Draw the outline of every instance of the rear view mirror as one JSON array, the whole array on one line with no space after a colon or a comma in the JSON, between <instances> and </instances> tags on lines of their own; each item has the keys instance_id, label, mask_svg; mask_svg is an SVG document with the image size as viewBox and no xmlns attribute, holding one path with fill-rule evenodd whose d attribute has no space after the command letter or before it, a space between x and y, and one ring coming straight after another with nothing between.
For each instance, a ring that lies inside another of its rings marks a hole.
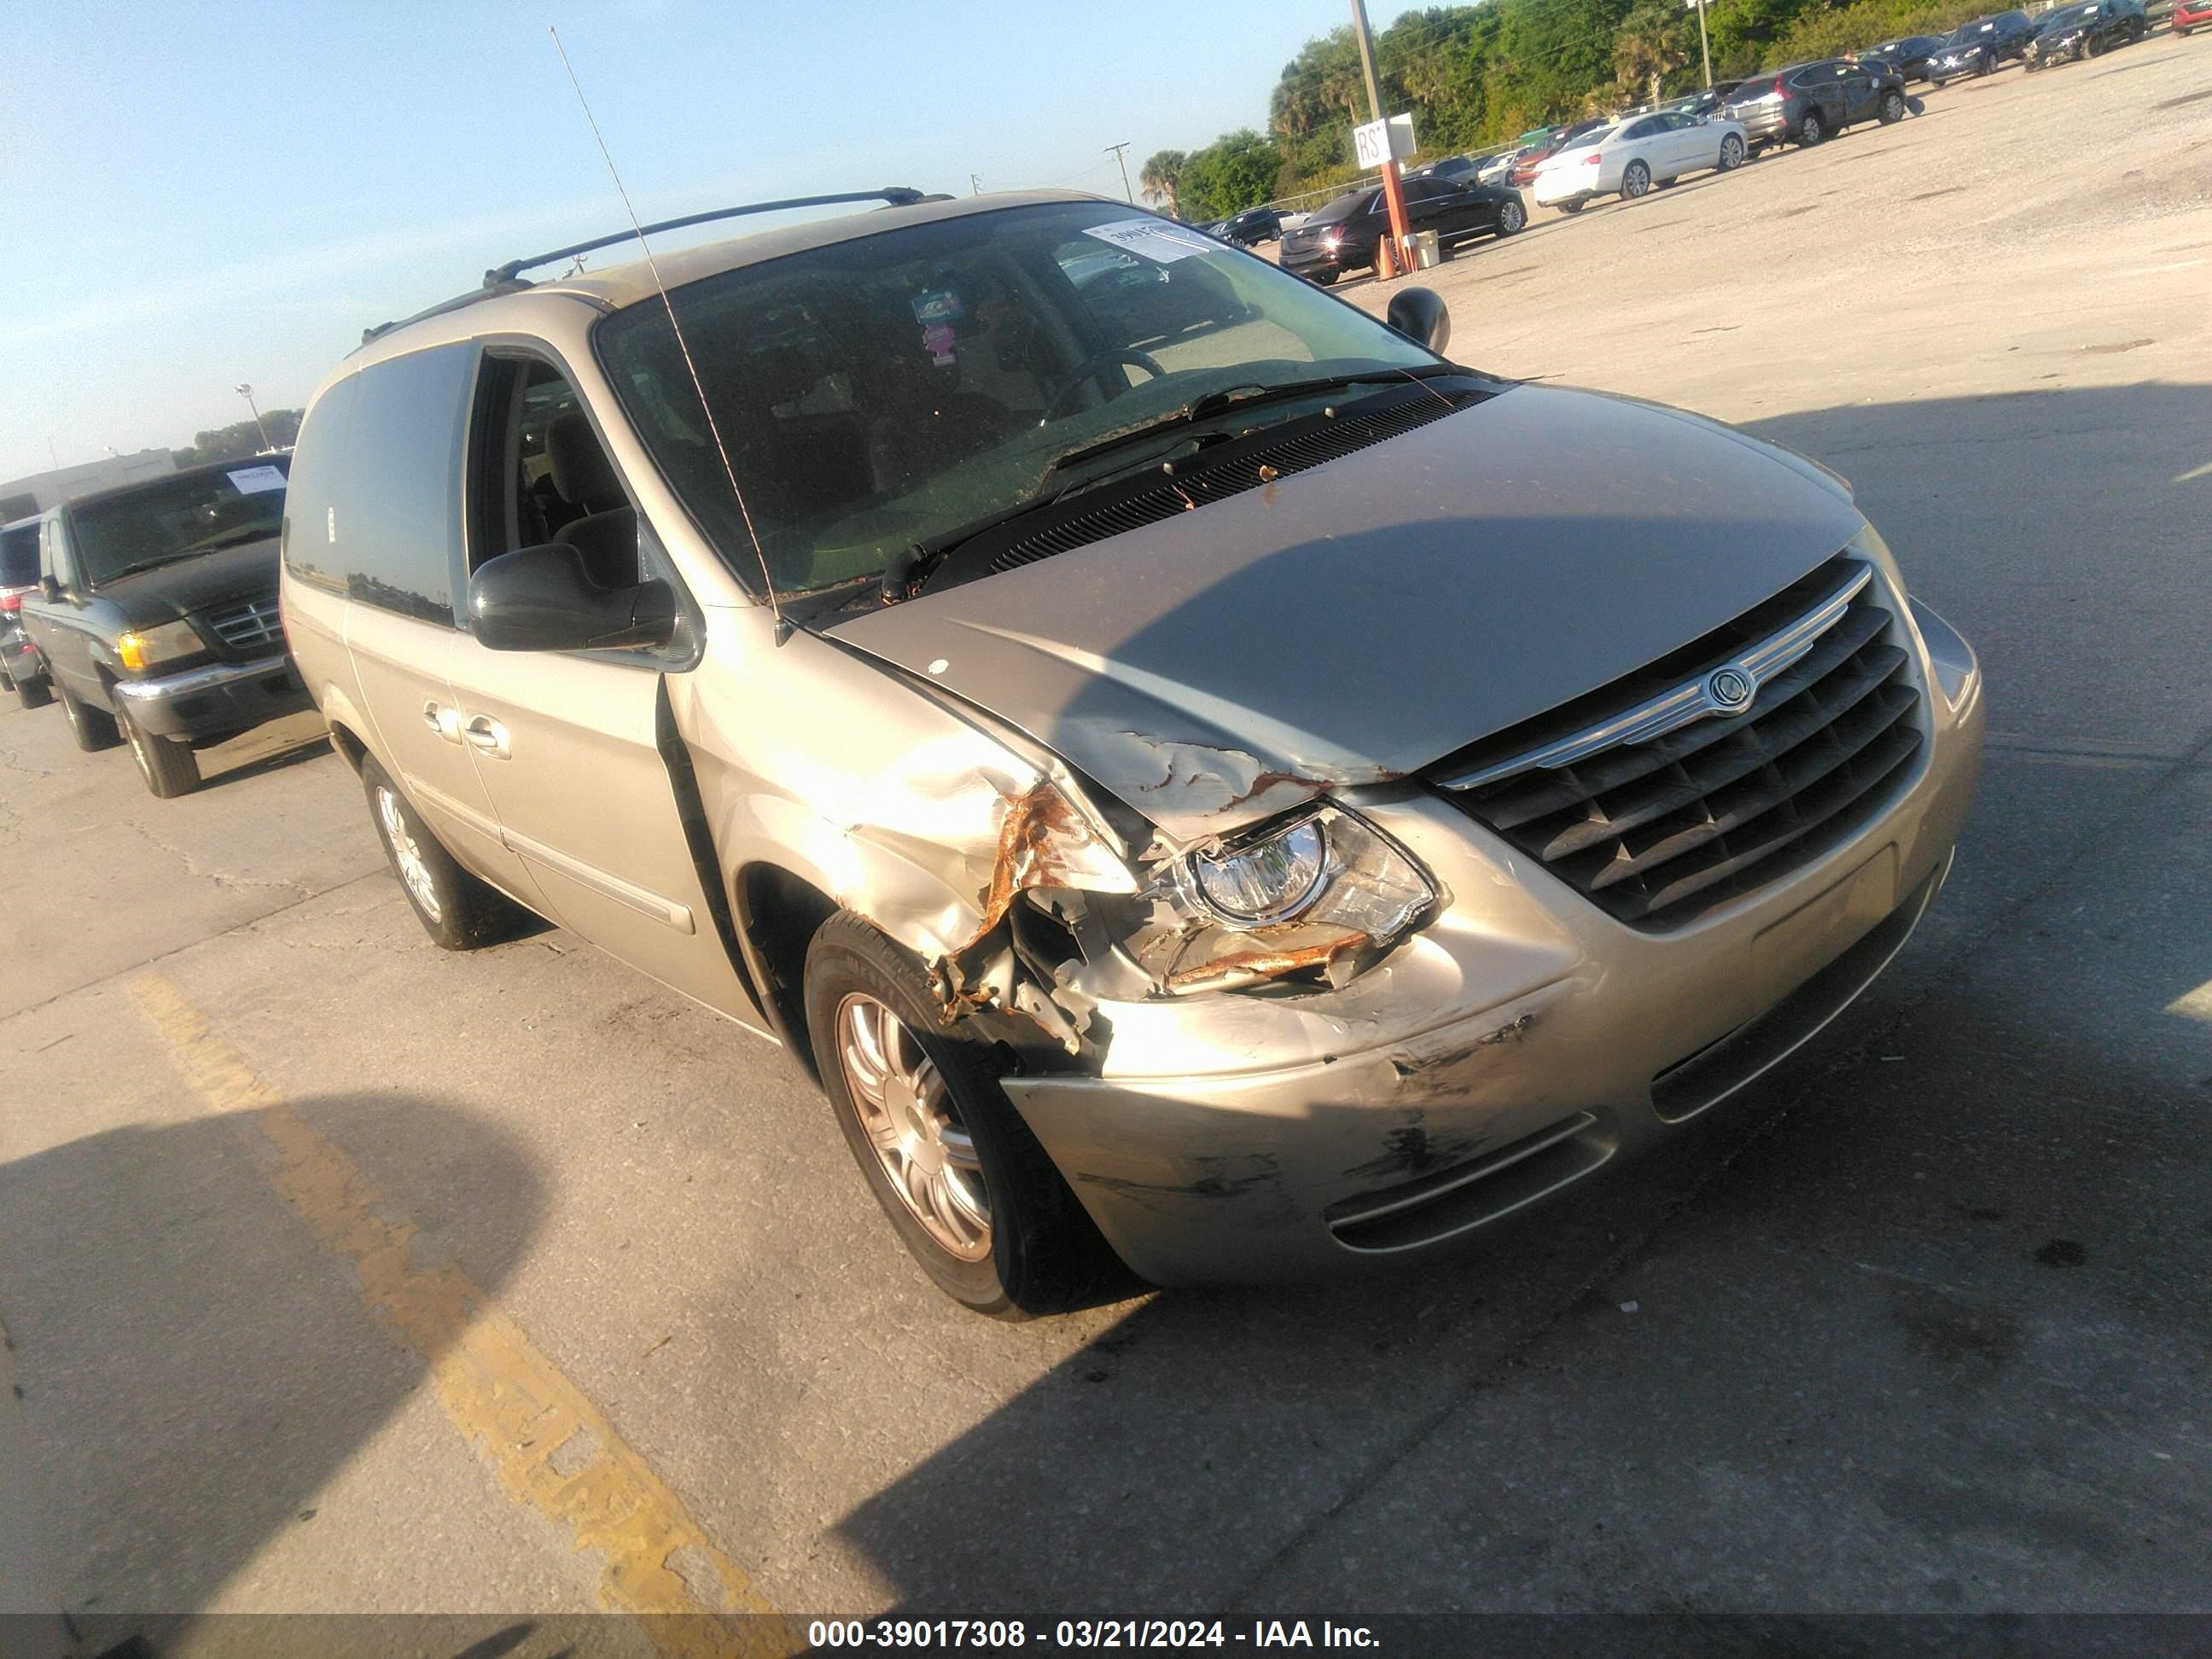
<instances>
[{"instance_id":1,"label":"rear view mirror","mask_svg":"<svg viewBox=\"0 0 2212 1659\"><path fill-rule=\"evenodd\" d=\"M1423 286L1403 289L1389 301L1385 320L1389 326L1440 356L1446 350L1450 335L1450 325L1447 305L1436 292Z\"/></svg>"},{"instance_id":2,"label":"rear view mirror","mask_svg":"<svg viewBox=\"0 0 2212 1659\"><path fill-rule=\"evenodd\" d=\"M486 562L471 576L467 603L473 633L487 648L503 651L546 651L645 647L667 644L673 636L676 612L673 592L666 582L653 580L632 587L609 590L591 581L577 549L558 543L520 549Z\"/></svg>"}]
</instances>

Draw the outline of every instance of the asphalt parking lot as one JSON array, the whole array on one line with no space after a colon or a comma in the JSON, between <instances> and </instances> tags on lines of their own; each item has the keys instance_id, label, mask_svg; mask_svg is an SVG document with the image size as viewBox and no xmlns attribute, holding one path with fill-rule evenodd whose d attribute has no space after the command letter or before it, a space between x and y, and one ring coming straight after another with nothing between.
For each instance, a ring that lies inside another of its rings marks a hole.
<instances>
[{"instance_id":1,"label":"asphalt parking lot","mask_svg":"<svg viewBox=\"0 0 2212 1659\"><path fill-rule=\"evenodd\" d=\"M2163 1611L2212 1608L2212 40L2158 37L2100 61L1926 94L1923 114L1471 248L1435 272L1463 362L1686 404L1810 453L1848 476L1916 588L1982 651L1993 728L1981 797L1939 906L1889 974L1808 1053L1653 1157L1415 1274L1272 1293L1175 1293L1013 1328L961 1313L911 1267L861 1184L824 1104L777 1053L551 928L465 957L429 946L385 867L356 780L304 720L246 739L200 794L152 800L123 752L78 755L56 709L0 713L0 1305L29 1460L0 1481L11 1522L41 1545L47 1593L102 1641L158 1616L178 1652L219 1638L179 1619L216 1611L964 1613ZM659 1626L612 1625L608 1644L669 1643Z\"/></svg>"}]
</instances>

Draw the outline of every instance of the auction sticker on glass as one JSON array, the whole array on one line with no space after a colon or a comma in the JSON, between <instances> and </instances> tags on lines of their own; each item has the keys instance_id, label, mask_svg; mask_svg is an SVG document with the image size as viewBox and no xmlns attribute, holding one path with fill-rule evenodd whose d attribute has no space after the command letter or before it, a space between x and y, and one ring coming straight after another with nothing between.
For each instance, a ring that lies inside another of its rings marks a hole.
<instances>
[{"instance_id":1,"label":"auction sticker on glass","mask_svg":"<svg viewBox=\"0 0 2212 1659\"><path fill-rule=\"evenodd\" d=\"M1171 263L1194 254L1218 251L1222 246L1195 230L1151 218L1133 218L1086 228L1085 234L1118 248L1158 263Z\"/></svg>"},{"instance_id":2,"label":"auction sticker on glass","mask_svg":"<svg viewBox=\"0 0 2212 1659\"><path fill-rule=\"evenodd\" d=\"M284 489L287 483L285 474L274 465L263 465L230 471L226 475L235 489L242 495Z\"/></svg>"}]
</instances>

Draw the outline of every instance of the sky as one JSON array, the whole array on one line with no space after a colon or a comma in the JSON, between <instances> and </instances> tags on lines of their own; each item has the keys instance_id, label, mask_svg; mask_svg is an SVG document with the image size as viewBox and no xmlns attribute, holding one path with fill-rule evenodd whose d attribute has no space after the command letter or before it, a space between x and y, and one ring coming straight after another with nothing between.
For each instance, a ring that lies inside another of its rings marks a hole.
<instances>
[{"instance_id":1,"label":"sky","mask_svg":"<svg viewBox=\"0 0 2212 1659\"><path fill-rule=\"evenodd\" d=\"M751 200L900 184L957 192L1050 185L1120 194L1122 177L1103 146L1126 140L1131 184L1143 159L1161 148L1196 149L1237 125L1264 126L1268 91L1304 40L1349 21L1347 0L299 0L199 5L148 0L0 0L0 198L14 244L0 265L0 480L192 438L247 416L240 381L264 409L300 406L367 327L472 288L489 264L622 228L626 218L547 32L556 27L630 195L648 221Z\"/></svg>"}]
</instances>

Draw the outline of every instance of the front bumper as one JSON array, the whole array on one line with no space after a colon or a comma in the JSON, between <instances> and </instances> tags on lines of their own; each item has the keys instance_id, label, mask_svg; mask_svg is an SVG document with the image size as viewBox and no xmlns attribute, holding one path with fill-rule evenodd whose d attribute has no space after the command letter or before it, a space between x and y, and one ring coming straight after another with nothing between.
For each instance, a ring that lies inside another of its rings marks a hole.
<instances>
[{"instance_id":1,"label":"front bumper","mask_svg":"<svg viewBox=\"0 0 2212 1659\"><path fill-rule=\"evenodd\" d=\"M1412 793L1360 810L1419 857L1454 898L1441 918L1345 990L1271 997L1220 996L1104 1007L1115 1031L1103 1075L1011 1077L1005 1089L1112 1245L1134 1270L1160 1285L1304 1278L1433 1251L1666 1135L1781 1060L1850 1002L1895 953L1941 885L1978 776L1984 716L1980 678L1970 649L1931 612L1912 605L1929 740L1920 771L1859 834L1765 888L1674 933L1644 933L1614 922L1440 798Z\"/></svg>"},{"instance_id":2,"label":"front bumper","mask_svg":"<svg viewBox=\"0 0 2212 1659\"><path fill-rule=\"evenodd\" d=\"M210 742L312 707L313 702L288 656L279 655L244 664L214 664L146 679L118 682L114 688L119 702L142 729L153 735Z\"/></svg>"}]
</instances>

